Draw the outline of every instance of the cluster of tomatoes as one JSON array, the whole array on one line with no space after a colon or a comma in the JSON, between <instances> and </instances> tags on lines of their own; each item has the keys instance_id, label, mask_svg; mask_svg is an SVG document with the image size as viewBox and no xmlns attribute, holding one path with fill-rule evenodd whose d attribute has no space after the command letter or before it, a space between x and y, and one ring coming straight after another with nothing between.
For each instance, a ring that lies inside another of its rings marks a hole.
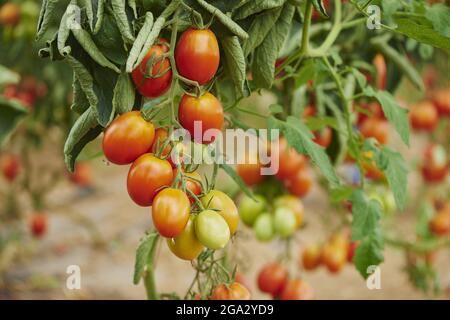
<instances>
[{"instance_id":1,"label":"cluster of tomatoes","mask_svg":"<svg viewBox=\"0 0 450 320\"><path fill-rule=\"evenodd\" d=\"M0 7L0 25L5 26L14 26L18 24L20 20L21 15L21 11L20 6L15 3L11 2L7 2Z\"/></svg>"},{"instance_id":2,"label":"cluster of tomatoes","mask_svg":"<svg viewBox=\"0 0 450 320\"><path fill-rule=\"evenodd\" d=\"M330 273L336 273L340 272L347 262L352 263L355 252L360 242L350 241L350 234L347 232L340 232L333 235L323 244L312 244L305 247L300 256L299 263L305 270L311 271L316 269L321 265L325 266Z\"/></svg>"},{"instance_id":3,"label":"cluster of tomatoes","mask_svg":"<svg viewBox=\"0 0 450 320\"><path fill-rule=\"evenodd\" d=\"M239 203L239 213L242 221L249 227L253 228L256 238L260 241L271 241L275 236L279 236L282 240L291 237L298 229L302 227L304 211L304 207L302 201L297 197L290 195L283 195L274 199L273 206L269 205L263 196L256 194L254 198L244 196Z\"/></svg>"},{"instance_id":4,"label":"cluster of tomatoes","mask_svg":"<svg viewBox=\"0 0 450 320\"><path fill-rule=\"evenodd\" d=\"M32 76L25 76L19 85L12 84L5 86L4 90L2 94L6 99L18 100L22 105L30 109L34 106L37 99L41 98L47 94L47 85L44 83L38 83L36 79Z\"/></svg>"},{"instance_id":5,"label":"cluster of tomatoes","mask_svg":"<svg viewBox=\"0 0 450 320\"><path fill-rule=\"evenodd\" d=\"M314 297L314 293L312 288L308 283L301 279L297 278L290 278L287 270L281 263L274 262L264 266L259 273L257 278L258 288L263 292L271 295L274 299L289 300L312 300Z\"/></svg>"}]
</instances>

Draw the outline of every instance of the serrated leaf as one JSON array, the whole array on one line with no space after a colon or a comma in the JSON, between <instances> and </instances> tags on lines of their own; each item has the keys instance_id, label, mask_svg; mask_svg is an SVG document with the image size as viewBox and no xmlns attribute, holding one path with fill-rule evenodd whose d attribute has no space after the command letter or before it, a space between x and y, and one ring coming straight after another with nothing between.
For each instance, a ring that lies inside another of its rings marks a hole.
<instances>
[{"instance_id":1,"label":"serrated leaf","mask_svg":"<svg viewBox=\"0 0 450 320\"><path fill-rule=\"evenodd\" d=\"M0 145L1 147L16 127L19 122L28 114L28 110L17 101L15 100L8 100L0 96Z\"/></svg>"},{"instance_id":2,"label":"serrated leaf","mask_svg":"<svg viewBox=\"0 0 450 320\"><path fill-rule=\"evenodd\" d=\"M349 200L352 194L354 189L352 187L346 186L341 186L331 190L330 195L331 202L337 203L341 203L342 201Z\"/></svg>"},{"instance_id":3,"label":"serrated leaf","mask_svg":"<svg viewBox=\"0 0 450 320\"><path fill-rule=\"evenodd\" d=\"M138 284L144 273L146 264L147 264L149 256L158 238L158 234L155 232L149 234L142 238L138 247L136 251L135 262L134 273L133 278L133 282L136 286Z\"/></svg>"},{"instance_id":4,"label":"serrated leaf","mask_svg":"<svg viewBox=\"0 0 450 320\"><path fill-rule=\"evenodd\" d=\"M253 192L249 189L245 183L236 172L233 168L228 165L224 163L220 164L220 168L224 170L240 188L245 194L253 199L254 199L254 197Z\"/></svg>"},{"instance_id":5,"label":"serrated leaf","mask_svg":"<svg viewBox=\"0 0 450 320\"><path fill-rule=\"evenodd\" d=\"M244 96L244 84L246 77L246 63L243 51L237 36L232 36L230 37L224 37L221 42L225 57L226 67L227 73L232 80L234 84L237 98Z\"/></svg>"},{"instance_id":6,"label":"serrated leaf","mask_svg":"<svg viewBox=\"0 0 450 320\"><path fill-rule=\"evenodd\" d=\"M383 253L384 245L382 237L378 229L367 235L367 236L360 244L356 250L353 262L356 268L362 276L366 279L369 277L368 268L373 266L377 266L384 261L384 257Z\"/></svg>"},{"instance_id":7,"label":"serrated leaf","mask_svg":"<svg viewBox=\"0 0 450 320\"><path fill-rule=\"evenodd\" d=\"M419 42L431 45L437 48L443 49L450 52L450 38L448 38L435 31L432 27L424 24L420 24L415 21L411 19L397 19L396 22L398 26L395 30L397 32L419 41Z\"/></svg>"},{"instance_id":8,"label":"serrated leaf","mask_svg":"<svg viewBox=\"0 0 450 320\"><path fill-rule=\"evenodd\" d=\"M113 13L117 23L118 29L119 29L122 36L127 43L133 43L135 39L131 29L130 23L129 23L126 11L126 4L124 0L111 0L111 5Z\"/></svg>"},{"instance_id":9,"label":"serrated leaf","mask_svg":"<svg viewBox=\"0 0 450 320\"><path fill-rule=\"evenodd\" d=\"M369 234L373 232L379 228L379 222L381 215L381 205L379 201L375 200L370 200L366 195L361 189L355 189L353 192L350 200L352 204L352 241L362 240Z\"/></svg>"},{"instance_id":10,"label":"serrated leaf","mask_svg":"<svg viewBox=\"0 0 450 320\"><path fill-rule=\"evenodd\" d=\"M251 15L259 13L265 10L268 10L276 8L281 7L285 4L286 0L260 0L258 1L248 1L237 10L236 10L233 18L236 20L244 19Z\"/></svg>"},{"instance_id":11,"label":"serrated leaf","mask_svg":"<svg viewBox=\"0 0 450 320\"><path fill-rule=\"evenodd\" d=\"M432 6L426 9L425 17L433 24L433 28L442 35L448 38L450 37L450 9L447 5L439 3Z\"/></svg>"},{"instance_id":12,"label":"serrated leaf","mask_svg":"<svg viewBox=\"0 0 450 320\"><path fill-rule=\"evenodd\" d=\"M112 104L114 109L116 113L120 114L125 113L131 111L134 105L135 99L135 90L133 85L128 74L123 72L118 78L114 91Z\"/></svg>"}]
</instances>

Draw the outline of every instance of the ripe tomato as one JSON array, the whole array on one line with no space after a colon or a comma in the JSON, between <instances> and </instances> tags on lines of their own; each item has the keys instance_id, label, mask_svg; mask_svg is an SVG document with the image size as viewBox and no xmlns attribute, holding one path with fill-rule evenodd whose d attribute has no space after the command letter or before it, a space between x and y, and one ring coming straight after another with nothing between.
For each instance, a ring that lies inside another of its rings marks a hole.
<instances>
[{"instance_id":1,"label":"ripe tomato","mask_svg":"<svg viewBox=\"0 0 450 320\"><path fill-rule=\"evenodd\" d=\"M189 220L184 229L179 235L171 239L167 239L167 243L170 250L179 258L185 260L193 260L197 258L204 248L204 247L199 241L195 233L195 226L194 219L193 215Z\"/></svg>"},{"instance_id":2,"label":"ripe tomato","mask_svg":"<svg viewBox=\"0 0 450 320\"><path fill-rule=\"evenodd\" d=\"M208 138L204 137L205 132L210 129L222 130L224 122L224 113L222 105L216 97L210 93L207 93L202 96L196 97L184 94L180 102L178 114L181 125L190 133L192 139L198 143L208 144L214 141L214 137ZM197 121L197 127L195 125Z\"/></svg>"},{"instance_id":3,"label":"ripe tomato","mask_svg":"<svg viewBox=\"0 0 450 320\"><path fill-rule=\"evenodd\" d=\"M438 123L439 119L438 113L435 107L432 103L427 101L422 102L417 104L411 108L409 116L410 116L410 120L412 128L417 129L415 130L433 131L436 127Z\"/></svg>"},{"instance_id":4,"label":"ripe tomato","mask_svg":"<svg viewBox=\"0 0 450 320\"><path fill-rule=\"evenodd\" d=\"M205 210L200 213L197 217L195 221L195 229L198 240L206 247L213 250L223 249L229 241L230 237L230 230L227 223L223 217L218 213L212 210Z\"/></svg>"},{"instance_id":5,"label":"ripe tomato","mask_svg":"<svg viewBox=\"0 0 450 320\"><path fill-rule=\"evenodd\" d=\"M8 2L6 3L0 7L0 25L7 26L14 26L18 24L20 20L21 15L21 11L19 6L16 3Z\"/></svg>"},{"instance_id":6,"label":"ripe tomato","mask_svg":"<svg viewBox=\"0 0 450 320\"><path fill-rule=\"evenodd\" d=\"M353 241L349 243L349 245L347 253L347 262L351 263L353 262L353 258L355 254L356 250L360 244L360 243L359 239L358 241Z\"/></svg>"},{"instance_id":7,"label":"ripe tomato","mask_svg":"<svg viewBox=\"0 0 450 320\"><path fill-rule=\"evenodd\" d=\"M168 161L157 158L151 154L144 154L135 161L131 167L128 174L127 185L128 193L135 203L141 206L151 206L153 199L160 188L171 185L173 178L173 171Z\"/></svg>"},{"instance_id":8,"label":"ripe tomato","mask_svg":"<svg viewBox=\"0 0 450 320\"><path fill-rule=\"evenodd\" d=\"M290 195L282 195L284 196L280 196L275 199L274 204L275 208L284 207L289 208L294 214L296 218L296 227L297 229L301 227L303 222L304 211L304 207L302 201L298 198L294 196Z\"/></svg>"},{"instance_id":9,"label":"ripe tomato","mask_svg":"<svg viewBox=\"0 0 450 320\"><path fill-rule=\"evenodd\" d=\"M305 107L303 113L303 118L306 118L304 119L315 116L316 112L315 107L313 105L309 105Z\"/></svg>"},{"instance_id":10,"label":"ripe tomato","mask_svg":"<svg viewBox=\"0 0 450 320\"><path fill-rule=\"evenodd\" d=\"M76 162L74 173L70 174L70 180L76 185L80 187L88 187L92 185L92 180L93 172L92 168L89 163L85 162L78 162L77 164Z\"/></svg>"},{"instance_id":11,"label":"ripe tomato","mask_svg":"<svg viewBox=\"0 0 450 320\"><path fill-rule=\"evenodd\" d=\"M374 138L381 144L387 144L388 140L389 125L387 121L375 118L368 118L361 124L360 131L364 138Z\"/></svg>"},{"instance_id":12,"label":"ripe tomato","mask_svg":"<svg viewBox=\"0 0 450 320\"><path fill-rule=\"evenodd\" d=\"M320 265L321 261L321 246L317 244L312 244L314 245L307 246L304 250L302 254L301 262L303 266L304 269L309 270L313 270L317 268Z\"/></svg>"},{"instance_id":13,"label":"ripe tomato","mask_svg":"<svg viewBox=\"0 0 450 320\"><path fill-rule=\"evenodd\" d=\"M262 268L258 275L257 281L259 289L263 292L268 293L274 296L279 295L284 289L288 281L288 271L280 264L275 262L266 265Z\"/></svg>"},{"instance_id":14,"label":"ripe tomato","mask_svg":"<svg viewBox=\"0 0 450 320\"><path fill-rule=\"evenodd\" d=\"M325 148L327 148L330 144L332 140L333 134L332 128L326 127L322 130L321 130L314 132L314 136L315 136L313 140L315 143Z\"/></svg>"},{"instance_id":15,"label":"ripe tomato","mask_svg":"<svg viewBox=\"0 0 450 320\"><path fill-rule=\"evenodd\" d=\"M444 236L449 234L450 232L450 212L444 211L446 210L441 210L431 219L429 223L429 227L432 233L439 236Z\"/></svg>"},{"instance_id":16,"label":"ripe tomato","mask_svg":"<svg viewBox=\"0 0 450 320\"><path fill-rule=\"evenodd\" d=\"M311 188L312 183L312 179L307 169L302 169L304 170L299 170L295 175L285 181L286 186L291 194L299 197L303 197L307 195Z\"/></svg>"},{"instance_id":17,"label":"ripe tomato","mask_svg":"<svg viewBox=\"0 0 450 320\"><path fill-rule=\"evenodd\" d=\"M255 222L259 215L263 212L266 207L267 203L264 197L260 195L255 195L255 200L247 196L243 196L239 204L239 213L242 221L249 227L253 226Z\"/></svg>"},{"instance_id":18,"label":"ripe tomato","mask_svg":"<svg viewBox=\"0 0 450 320\"><path fill-rule=\"evenodd\" d=\"M164 43L153 45L150 49L141 63L132 73L132 78L135 85L141 95L151 98L158 97L166 93L170 87L172 80L172 72L169 59L167 58L162 59L163 55L168 52L168 47L166 43L162 41ZM154 62L153 67L148 63L150 60ZM151 68L151 71L147 70Z\"/></svg>"},{"instance_id":19,"label":"ripe tomato","mask_svg":"<svg viewBox=\"0 0 450 320\"><path fill-rule=\"evenodd\" d=\"M373 62L374 67L375 65L376 73L376 77L377 81L376 84L377 88L381 90L385 90L386 86L387 74L387 68L385 59L383 55L382 54L378 54L374 57Z\"/></svg>"},{"instance_id":20,"label":"ripe tomato","mask_svg":"<svg viewBox=\"0 0 450 320\"><path fill-rule=\"evenodd\" d=\"M288 145L287 141L284 137L279 140L279 150L271 150L274 152L274 156L279 158L279 168L276 174L278 178L283 180L291 177L295 174L301 169L305 167L306 162L306 158Z\"/></svg>"},{"instance_id":21,"label":"ripe tomato","mask_svg":"<svg viewBox=\"0 0 450 320\"><path fill-rule=\"evenodd\" d=\"M280 207L275 210L274 221L274 229L277 234L282 238L288 238L293 235L297 227L297 223L295 215L292 210L285 207Z\"/></svg>"},{"instance_id":22,"label":"ripe tomato","mask_svg":"<svg viewBox=\"0 0 450 320\"><path fill-rule=\"evenodd\" d=\"M105 131L103 139L103 150L106 157L112 163L120 165L130 164L142 155L150 150L154 140L155 131L152 123L144 120L139 111L132 111L121 115L112 122Z\"/></svg>"},{"instance_id":23,"label":"ripe tomato","mask_svg":"<svg viewBox=\"0 0 450 320\"><path fill-rule=\"evenodd\" d=\"M314 297L314 293L312 287L307 283L299 279L294 279L288 281L284 290L281 295L281 300L312 300Z\"/></svg>"},{"instance_id":24,"label":"ripe tomato","mask_svg":"<svg viewBox=\"0 0 450 320\"><path fill-rule=\"evenodd\" d=\"M433 100L438 112L439 112L439 115L447 117L450 117L450 88L446 88L448 89L444 89L437 91L434 95Z\"/></svg>"},{"instance_id":25,"label":"ripe tomato","mask_svg":"<svg viewBox=\"0 0 450 320\"><path fill-rule=\"evenodd\" d=\"M265 176L261 175L261 171L262 165L257 159L256 163L250 163L250 161L248 157L246 157L246 163L236 165L236 170L238 174L241 178L248 186L252 186L256 185L260 183L264 180Z\"/></svg>"},{"instance_id":26,"label":"ripe tomato","mask_svg":"<svg viewBox=\"0 0 450 320\"><path fill-rule=\"evenodd\" d=\"M322 249L321 258L322 263L324 264L331 273L336 273L340 271L346 263L347 259L347 251L345 247L336 243L329 243L324 245Z\"/></svg>"},{"instance_id":27,"label":"ripe tomato","mask_svg":"<svg viewBox=\"0 0 450 320\"><path fill-rule=\"evenodd\" d=\"M152 152L155 153L159 151L158 149L163 147L162 146L166 143L166 141L168 138L168 133L167 129L163 128L157 128L155 131L154 140L151 149ZM172 148L170 144L167 144L164 148L161 153L161 156L164 157L168 156L171 152Z\"/></svg>"},{"instance_id":28,"label":"ripe tomato","mask_svg":"<svg viewBox=\"0 0 450 320\"><path fill-rule=\"evenodd\" d=\"M196 171L188 173L189 172L184 172L184 176L185 176L184 180L186 189L192 192L194 195L199 196L202 192L202 186L200 182L201 178L200 174ZM196 200L191 196L191 192L187 192L188 197L191 203L192 203ZM177 175L178 170L176 167L173 172L174 177L178 176Z\"/></svg>"},{"instance_id":29,"label":"ripe tomato","mask_svg":"<svg viewBox=\"0 0 450 320\"><path fill-rule=\"evenodd\" d=\"M152 206L152 213L153 223L155 227L162 236L169 238L175 237L182 233L185 228L190 216L190 202L186 194L182 190L171 188L166 188L159 192L154 198Z\"/></svg>"},{"instance_id":30,"label":"ripe tomato","mask_svg":"<svg viewBox=\"0 0 450 320\"><path fill-rule=\"evenodd\" d=\"M228 225L232 236L236 231L238 226L239 220L239 213L237 208L233 200L229 196L222 192L217 190L211 190L208 194L201 198L201 202L206 209L213 209L224 218Z\"/></svg>"},{"instance_id":31,"label":"ripe tomato","mask_svg":"<svg viewBox=\"0 0 450 320\"><path fill-rule=\"evenodd\" d=\"M381 106L378 102L372 102L368 103L360 103L360 108L365 110L368 114L362 112L358 112L358 117L357 124L360 125L368 118L372 118L385 119L384 113Z\"/></svg>"},{"instance_id":32,"label":"ripe tomato","mask_svg":"<svg viewBox=\"0 0 450 320\"><path fill-rule=\"evenodd\" d=\"M196 81L201 85L205 84L213 78L217 71L220 61L220 52L217 39L214 33L208 29L200 29L188 28L181 36L177 44L175 52L175 59L178 71L182 76L191 80Z\"/></svg>"},{"instance_id":33,"label":"ripe tomato","mask_svg":"<svg viewBox=\"0 0 450 320\"><path fill-rule=\"evenodd\" d=\"M7 181L11 182L10 183L14 181L18 175L20 171L21 167L20 161L18 156L11 154L4 154L0 159L1 170L3 175Z\"/></svg>"},{"instance_id":34,"label":"ripe tomato","mask_svg":"<svg viewBox=\"0 0 450 320\"><path fill-rule=\"evenodd\" d=\"M237 282L235 282L228 286L225 284L221 284L215 287L209 300L250 300L251 296L249 290L245 286Z\"/></svg>"},{"instance_id":35,"label":"ripe tomato","mask_svg":"<svg viewBox=\"0 0 450 320\"><path fill-rule=\"evenodd\" d=\"M31 218L30 227L32 235L36 237L40 237L44 235L47 231L48 227L48 220L46 215L42 213L34 213Z\"/></svg>"},{"instance_id":36,"label":"ripe tomato","mask_svg":"<svg viewBox=\"0 0 450 320\"><path fill-rule=\"evenodd\" d=\"M422 167L422 174L424 179L428 182L442 182L447 177L449 167L448 162L446 151L444 147L440 145L435 144L431 144L426 148L424 156L424 163Z\"/></svg>"}]
</instances>

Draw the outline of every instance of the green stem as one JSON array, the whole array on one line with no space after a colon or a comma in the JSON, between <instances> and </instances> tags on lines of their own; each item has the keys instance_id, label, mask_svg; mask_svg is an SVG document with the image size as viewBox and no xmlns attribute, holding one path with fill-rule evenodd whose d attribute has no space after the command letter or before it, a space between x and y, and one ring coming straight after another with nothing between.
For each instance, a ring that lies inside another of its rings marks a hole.
<instances>
[{"instance_id":1,"label":"green stem","mask_svg":"<svg viewBox=\"0 0 450 320\"><path fill-rule=\"evenodd\" d=\"M425 253L433 251L440 248L450 246L450 237L442 239L436 239L417 242L411 242L404 240L391 238L389 237L384 237L385 243L393 247L401 249L405 249L411 251L419 253Z\"/></svg>"},{"instance_id":2,"label":"green stem","mask_svg":"<svg viewBox=\"0 0 450 320\"><path fill-rule=\"evenodd\" d=\"M309 49L309 34L312 16L313 8L312 0L307 0L305 11L302 38L300 50L300 54L302 55L307 53Z\"/></svg>"},{"instance_id":3,"label":"green stem","mask_svg":"<svg viewBox=\"0 0 450 320\"><path fill-rule=\"evenodd\" d=\"M158 300L159 296L156 289L155 274L154 275L155 269L154 263L156 250L159 240L159 234L157 234L155 239L152 244L151 250L150 250L146 266L146 272L144 278L144 282L146 290L148 300Z\"/></svg>"},{"instance_id":4,"label":"green stem","mask_svg":"<svg viewBox=\"0 0 450 320\"><path fill-rule=\"evenodd\" d=\"M310 53L311 56L322 56L326 55L333 44L336 40L342 30L342 26L341 22L342 18L342 5L341 0L335 0L334 22L333 27L325 40L320 47L316 49L312 49Z\"/></svg>"}]
</instances>

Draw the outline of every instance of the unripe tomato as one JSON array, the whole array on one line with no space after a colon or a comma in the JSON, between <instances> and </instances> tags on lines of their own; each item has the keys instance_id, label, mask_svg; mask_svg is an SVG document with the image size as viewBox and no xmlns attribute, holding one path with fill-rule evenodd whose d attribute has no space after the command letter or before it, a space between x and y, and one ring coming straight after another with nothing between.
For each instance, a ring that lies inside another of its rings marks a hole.
<instances>
[{"instance_id":1,"label":"unripe tomato","mask_svg":"<svg viewBox=\"0 0 450 320\"><path fill-rule=\"evenodd\" d=\"M336 273L341 271L347 260L347 253L345 248L341 245L329 243L322 248L321 261L327 268L331 273Z\"/></svg>"},{"instance_id":2,"label":"unripe tomato","mask_svg":"<svg viewBox=\"0 0 450 320\"><path fill-rule=\"evenodd\" d=\"M208 138L210 139L204 137L205 132L210 129L222 130L224 122L224 113L222 105L216 97L210 93L206 93L198 98L187 94L184 94L180 102L178 114L181 125L190 133L192 139L198 143L208 144L214 141L214 137ZM197 130L195 130L195 123L197 123Z\"/></svg>"},{"instance_id":3,"label":"unripe tomato","mask_svg":"<svg viewBox=\"0 0 450 320\"><path fill-rule=\"evenodd\" d=\"M374 138L381 144L385 144L388 142L389 124L386 120L383 120L375 118L367 118L362 124L360 129L361 133L364 138Z\"/></svg>"},{"instance_id":4,"label":"unripe tomato","mask_svg":"<svg viewBox=\"0 0 450 320\"><path fill-rule=\"evenodd\" d=\"M130 164L142 155L150 150L154 140L155 131L152 123L144 120L139 111L132 111L123 114L116 118L108 127L105 131L103 139L103 150L106 158L112 163L120 165Z\"/></svg>"},{"instance_id":5,"label":"unripe tomato","mask_svg":"<svg viewBox=\"0 0 450 320\"><path fill-rule=\"evenodd\" d=\"M246 225L250 227L253 226L258 216L263 212L266 207L266 201L264 197L260 195L254 195L255 201L251 197L245 196L242 198L239 204L239 213L242 220Z\"/></svg>"},{"instance_id":6,"label":"unripe tomato","mask_svg":"<svg viewBox=\"0 0 450 320\"><path fill-rule=\"evenodd\" d=\"M249 290L243 285L237 282L235 282L228 286L225 284L221 284L215 287L209 300L250 300L251 296Z\"/></svg>"},{"instance_id":7,"label":"unripe tomato","mask_svg":"<svg viewBox=\"0 0 450 320\"><path fill-rule=\"evenodd\" d=\"M224 218L229 227L229 232L230 230L232 236L236 231L238 226L239 220L239 213L237 208L233 200L227 195L221 191L216 190L212 190L207 194L201 198L201 202L206 209L213 209Z\"/></svg>"},{"instance_id":8,"label":"unripe tomato","mask_svg":"<svg viewBox=\"0 0 450 320\"><path fill-rule=\"evenodd\" d=\"M448 89L444 89L437 91L434 95L433 100L438 112L440 116L450 117L450 88L446 88Z\"/></svg>"},{"instance_id":9,"label":"unripe tomato","mask_svg":"<svg viewBox=\"0 0 450 320\"><path fill-rule=\"evenodd\" d=\"M153 199L160 188L171 185L173 178L173 171L168 161L157 158L151 154L144 154L135 161L131 167L128 174L127 185L128 193L135 203L141 206L151 206Z\"/></svg>"},{"instance_id":10,"label":"unripe tomato","mask_svg":"<svg viewBox=\"0 0 450 320\"><path fill-rule=\"evenodd\" d=\"M181 36L177 44L175 52L175 59L178 71L182 76L191 80L196 81L201 85L205 84L213 78L217 71L220 61L220 52L217 39L214 33L208 29L200 29L188 28Z\"/></svg>"},{"instance_id":11,"label":"unripe tomato","mask_svg":"<svg viewBox=\"0 0 450 320\"><path fill-rule=\"evenodd\" d=\"M188 198L192 204L195 200L193 196L192 198L191 191L195 196L199 196L202 192L201 178L200 174L196 171L192 172L184 172L184 179L186 190L189 190L190 192L187 192ZM175 178L179 169L174 169L173 173Z\"/></svg>"},{"instance_id":12,"label":"unripe tomato","mask_svg":"<svg viewBox=\"0 0 450 320\"><path fill-rule=\"evenodd\" d=\"M20 20L21 15L21 11L19 6L16 4L11 2L7 2L2 6L0 8L0 25L7 26L14 26L18 24Z\"/></svg>"},{"instance_id":13,"label":"unripe tomato","mask_svg":"<svg viewBox=\"0 0 450 320\"><path fill-rule=\"evenodd\" d=\"M169 238L175 237L182 233L188 222L190 214L190 202L186 194L182 190L171 188L166 188L159 192L154 198L152 206L152 213L153 223L155 227L162 236Z\"/></svg>"},{"instance_id":14,"label":"unripe tomato","mask_svg":"<svg viewBox=\"0 0 450 320\"><path fill-rule=\"evenodd\" d=\"M312 300L314 297L314 293L312 287L307 283L299 279L294 279L288 281L281 295L281 300Z\"/></svg>"},{"instance_id":15,"label":"unripe tomato","mask_svg":"<svg viewBox=\"0 0 450 320\"><path fill-rule=\"evenodd\" d=\"M185 227L183 231L176 237L171 239L167 239L167 243L170 250L179 258L185 260L193 260L197 258L204 248L204 247L199 241L195 233L195 218L191 217Z\"/></svg>"},{"instance_id":16,"label":"unripe tomato","mask_svg":"<svg viewBox=\"0 0 450 320\"><path fill-rule=\"evenodd\" d=\"M260 241L269 241L273 239L274 235L274 227L273 218L271 214L269 213L261 213L257 218L253 226L255 233L255 237Z\"/></svg>"},{"instance_id":17,"label":"unripe tomato","mask_svg":"<svg viewBox=\"0 0 450 320\"><path fill-rule=\"evenodd\" d=\"M252 186L256 185L260 183L264 180L265 176L264 177L261 173L262 164L258 161L255 163L251 163L248 159L247 161L246 163L238 164L236 166L236 170L238 174L241 178L248 186Z\"/></svg>"},{"instance_id":18,"label":"unripe tomato","mask_svg":"<svg viewBox=\"0 0 450 320\"><path fill-rule=\"evenodd\" d=\"M382 54L378 54L374 57L373 62L374 67L375 65L376 73L376 78L377 80L376 85L379 90L385 90L386 86L387 74L387 68L385 59L383 55Z\"/></svg>"},{"instance_id":19,"label":"unripe tomato","mask_svg":"<svg viewBox=\"0 0 450 320\"><path fill-rule=\"evenodd\" d=\"M31 218L30 227L32 235L36 237L40 237L44 235L47 231L48 227L48 220L46 215L42 213L34 213Z\"/></svg>"},{"instance_id":20,"label":"unripe tomato","mask_svg":"<svg viewBox=\"0 0 450 320\"><path fill-rule=\"evenodd\" d=\"M3 175L7 181L12 182L15 180L19 173L21 168L20 160L18 159L20 158L15 155L11 154L4 154L0 159L1 170Z\"/></svg>"},{"instance_id":21,"label":"unripe tomato","mask_svg":"<svg viewBox=\"0 0 450 320\"><path fill-rule=\"evenodd\" d=\"M450 232L450 213L443 210L441 211L440 211L431 219L429 223L429 227L432 233L439 236L444 236L449 234Z\"/></svg>"},{"instance_id":22,"label":"unripe tomato","mask_svg":"<svg viewBox=\"0 0 450 320\"><path fill-rule=\"evenodd\" d=\"M306 163L306 158L288 145L287 141L284 137L279 140L279 150L273 150L274 156L279 158L279 168L276 174L277 177L282 180L290 178L300 170L304 168Z\"/></svg>"},{"instance_id":23,"label":"unripe tomato","mask_svg":"<svg viewBox=\"0 0 450 320\"><path fill-rule=\"evenodd\" d=\"M223 217L218 213L212 210L205 210L200 213L197 217L195 221L195 229L198 240L206 247L213 250L223 249L229 241L230 237L230 230L227 223Z\"/></svg>"},{"instance_id":24,"label":"unripe tomato","mask_svg":"<svg viewBox=\"0 0 450 320\"><path fill-rule=\"evenodd\" d=\"M421 130L429 132L434 130L437 125L439 120L438 113L435 107L432 103L427 101L422 102L417 104L411 108L409 116L410 116L410 122L413 129L417 130Z\"/></svg>"},{"instance_id":25,"label":"unripe tomato","mask_svg":"<svg viewBox=\"0 0 450 320\"><path fill-rule=\"evenodd\" d=\"M276 296L280 294L284 289L288 281L288 271L280 264L275 262L266 265L262 268L258 275L257 281L259 289L263 292Z\"/></svg>"},{"instance_id":26,"label":"unripe tomato","mask_svg":"<svg viewBox=\"0 0 450 320\"><path fill-rule=\"evenodd\" d=\"M296 229L297 222L294 213L290 209L283 207L275 209L274 222L274 229L277 234L282 238L287 238L293 235Z\"/></svg>"},{"instance_id":27,"label":"unripe tomato","mask_svg":"<svg viewBox=\"0 0 450 320\"><path fill-rule=\"evenodd\" d=\"M302 201L298 198L294 196L290 195L282 195L284 196L280 196L275 199L274 204L275 208L285 207L289 209L294 213L296 220L296 227L297 229L301 227L303 222L304 211L304 207Z\"/></svg>"},{"instance_id":28,"label":"unripe tomato","mask_svg":"<svg viewBox=\"0 0 450 320\"><path fill-rule=\"evenodd\" d=\"M321 254L322 250L320 245L316 244L312 244L314 245L310 245L305 248L302 254L301 262L303 266L304 269L309 270L313 270L315 269L320 265L321 261Z\"/></svg>"},{"instance_id":29,"label":"unripe tomato","mask_svg":"<svg viewBox=\"0 0 450 320\"><path fill-rule=\"evenodd\" d=\"M290 193L298 197L303 197L307 195L311 188L312 183L312 179L307 169L302 169L304 170L300 170L294 175L290 178L285 181L285 184Z\"/></svg>"},{"instance_id":30,"label":"unripe tomato","mask_svg":"<svg viewBox=\"0 0 450 320\"><path fill-rule=\"evenodd\" d=\"M168 52L168 48L167 44L163 42L164 43L153 45L150 49L141 63L132 73L132 78L135 85L141 95L151 98L158 97L166 93L170 87L172 80L172 73L170 61L167 57L162 59L163 55ZM154 64L153 65L149 64L149 60L153 60ZM147 70L151 68L151 71Z\"/></svg>"},{"instance_id":31,"label":"unripe tomato","mask_svg":"<svg viewBox=\"0 0 450 320\"><path fill-rule=\"evenodd\" d=\"M314 132L314 137L313 141L317 144L325 148L327 148L331 143L333 135L333 132L331 128L327 127L326 127L322 130L321 130Z\"/></svg>"},{"instance_id":32,"label":"unripe tomato","mask_svg":"<svg viewBox=\"0 0 450 320\"><path fill-rule=\"evenodd\" d=\"M93 172L92 168L89 163L85 162L78 162L77 164L76 162L74 173L70 174L70 180L76 185L80 187L88 187L92 185L92 180Z\"/></svg>"}]
</instances>

